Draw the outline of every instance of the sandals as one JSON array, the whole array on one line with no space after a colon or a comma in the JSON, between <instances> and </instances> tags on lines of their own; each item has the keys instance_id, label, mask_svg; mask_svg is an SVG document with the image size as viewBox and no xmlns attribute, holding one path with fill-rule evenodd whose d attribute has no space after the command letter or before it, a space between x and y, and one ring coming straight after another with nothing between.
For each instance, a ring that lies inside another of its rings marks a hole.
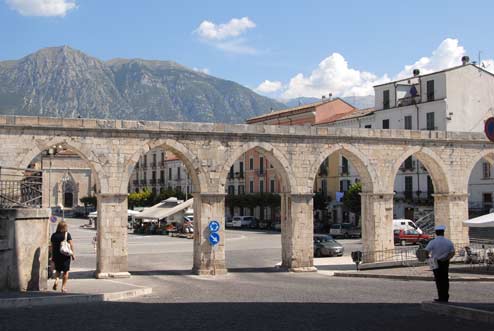
<instances>
[{"instance_id":1,"label":"sandals","mask_svg":"<svg viewBox=\"0 0 494 331\"><path fill-rule=\"evenodd\" d=\"M58 284L56 283L54 283L53 288L54 291L58 290L57 289Z\"/></svg>"},{"instance_id":2,"label":"sandals","mask_svg":"<svg viewBox=\"0 0 494 331\"><path fill-rule=\"evenodd\" d=\"M63 293L67 293L67 289L66 288L62 288L61 291Z\"/></svg>"}]
</instances>

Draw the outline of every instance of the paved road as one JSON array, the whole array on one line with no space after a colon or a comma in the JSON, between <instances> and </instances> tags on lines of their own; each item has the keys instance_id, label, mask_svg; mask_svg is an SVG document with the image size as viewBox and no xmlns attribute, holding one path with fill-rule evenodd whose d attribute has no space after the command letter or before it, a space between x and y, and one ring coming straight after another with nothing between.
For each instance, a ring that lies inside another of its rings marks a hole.
<instances>
[{"instance_id":1,"label":"paved road","mask_svg":"<svg viewBox=\"0 0 494 331\"><path fill-rule=\"evenodd\" d=\"M154 236L129 236L129 262L133 277L129 281L137 285L153 286L153 294L126 302L28 309L5 310L0 312L0 330L52 330L65 324L71 331L84 330L161 330L165 329L200 330L412 330L492 330L492 326L421 312L419 305L421 301L434 298L435 290L433 282L398 281L371 279L352 279L329 277L321 273L302 273L298 274L277 272L271 267L280 260L280 235L255 232L227 231L227 262L232 271L228 275L215 277L200 277L189 274L192 261L192 240ZM492 302L494 297L494 285L490 283L452 283L452 300L470 302ZM75 266L81 270L94 268L95 259L91 241L94 232L89 230L76 230L77 221L71 221L73 236L78 248L78 259ZM349 246L359 246L358 239L344 243Z\"/></svg>"}]
</instances>

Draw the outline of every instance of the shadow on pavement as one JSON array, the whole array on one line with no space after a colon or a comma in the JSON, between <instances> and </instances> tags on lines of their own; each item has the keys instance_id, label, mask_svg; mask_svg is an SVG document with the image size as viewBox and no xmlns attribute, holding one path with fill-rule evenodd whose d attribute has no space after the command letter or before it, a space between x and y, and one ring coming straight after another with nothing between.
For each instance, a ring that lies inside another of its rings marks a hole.
<instances>
[{"instance_id":1,"label":"shadow on pavement","mask_svg":"<svg viewBox=\"0 0 494 331\"><path fill-rule=\"evenodd\" d=\"M2 310L0 321L0 330L53 330L54 324L64 319L71 331L88 330L221 330L378 330L422 331L433 330L492 330L492 325L437 315L421 311L419 304L342 303L237 303L233 302L223 303L206 302L202 303L157 303L108 302L88 304L66 305L55 307L43 307Z\"/></svg>"}]
</instances>

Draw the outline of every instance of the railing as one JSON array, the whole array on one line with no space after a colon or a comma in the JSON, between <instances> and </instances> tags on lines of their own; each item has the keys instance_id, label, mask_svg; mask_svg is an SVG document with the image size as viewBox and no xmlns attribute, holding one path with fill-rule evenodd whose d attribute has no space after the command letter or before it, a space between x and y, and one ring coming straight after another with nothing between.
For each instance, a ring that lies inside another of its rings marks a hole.
<instances>
[{"instance_id":1,"label":"railing","mask_svg":"<svg viewBox=\"0 0 494 331\"><path fill-rule=\"evenodd\" d=\"M153 169L157 167L157 163L156 162L152 162L151 164L151 168L153 168Z\"/></svg>"},{"instance_id":2,"label":"railing","mask_svg":"<svg viewBox=\"0 0 494 331\"><path fill-rule=\"evenodd\" d=\"M398 99L398 107L400 107L412 105L416 104L421 103L421 96L419 95L415 95L417 96L410 96Z\"/></svg>"},{"instance_id":3,"label":"railing","mask_svg":"<svg viewBox=\"0 0 494 331\"><path fill-rule=\"evenodd\" d=\"M5 167L0 167L0 208L28 208L41 208L42 205L43 179L41 170L33 169L24 169Z\"/></svg>"},{"instance_id":4,"label":"railing","mask_svg":"<svg viewBox=\"0 0 494 331\"><path fill-rule=\"evenodd\" d=\"M456 272L473 273L490 273L494 274L494 240L482 242L471 242L467 244L455 244L455 254L450 261L452 271ZM412 246L408 247L402 247L389 250L362 252L362 262L369 264L376 264L376 267L391 266L396 266L409 267L413 272L415 267L420 267L427 266L430 260L426 259L419 260L417 252L422 246Z\"/></svg>"}]
</instances>

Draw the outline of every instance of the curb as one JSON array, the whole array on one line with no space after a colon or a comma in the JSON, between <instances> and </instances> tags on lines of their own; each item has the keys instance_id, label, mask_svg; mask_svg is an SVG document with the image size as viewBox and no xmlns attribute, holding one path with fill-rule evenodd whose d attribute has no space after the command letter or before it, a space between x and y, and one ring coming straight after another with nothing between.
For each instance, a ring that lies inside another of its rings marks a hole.
<instances>
[{"instance_id":1,"label":"curb","mask_svg":"<svg viewBox=\"0 0 494 331\"><path fill-rule=\"evenodd\" d=\"M397 275L375 274L370 274L355 272L350 273L342 272L335 272L333 276L338 277L345 277L366 278L387 279L396 280L417 281L415 280L422 281L432 281L435 279L430 276L413 276ZM455 277L448 280L451 282L494 282L494 278L490 277Z\"/></svg>"},{"instance_id":2,"label":"curb","mask_svg":"<svg viewBox=\"0 0 494 331\"><path fill-rule=\"evenodd\" d=\"M19 308L37 306L69 304L75 304L123 300L140 296L147 295L152 293L152 288L148 287L110 293L92 294L78 294L68 295L48 296L21 298L16 298L0 299L0 309Z\"/></svg>"},{"instance_id":3,"label":"curb","mask_svg":"<svg viewBox=\"0 0 494 331\"><path fill-rule=\"evenodd\" d=\"M421 307L422 310L428 312L433 312L442 315L451 316L474 321L494 324L494 312L466 307L462 306L452 305L445 303L426 302L422 302Z\"/></svg>"}]
</instances>

